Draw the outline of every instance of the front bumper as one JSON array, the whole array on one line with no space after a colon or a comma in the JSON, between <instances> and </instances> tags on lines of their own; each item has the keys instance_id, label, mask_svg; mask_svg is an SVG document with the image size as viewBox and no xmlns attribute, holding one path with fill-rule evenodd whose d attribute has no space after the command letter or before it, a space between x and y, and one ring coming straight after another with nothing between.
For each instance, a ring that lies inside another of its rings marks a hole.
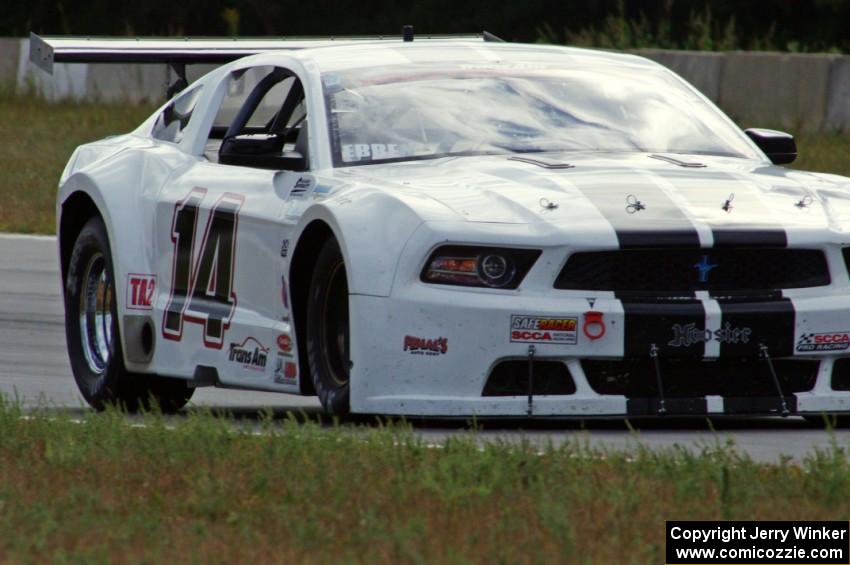
<instances>
[{"instance_id":1,"label":"front bumper","mask_svg":"<svg viewBox=\"0 0 850 565\"><path fill-rule=\"evenodd\" d=\"M850 327L850 296L786 296L781 303L782 324L777 324L776 303L736 303L733 308L700 296L704 317L691 344L675 326L683 309L675 304L657 304L635 309L612 295L585 297L573 292L504 292L449 288L410 281L396 287L391 297L351 295L352 412L426 416L522 416L591 417L652 416L658 413L658 393L648 388L645 394L602 394L591 386L581 362L585 360L648 357L650 345L658 345L661 360L688 355L699 359L755 359L759 343L767 343L777 359L807 359L818 364L809 390L783 394L793 414L850 413L850 390L832 389L833 362L850 353L839 340L829 347L811 350L812 335L842 336ZM484 396L484 389L494 367L503 360L527 360L530 346L534 346L534 360L564 363L575 385L575 392L567 395L534 395L529 409L528 395ZM667 415L780 414L779 395L762 391L749 395L699 394L667 398ZM513 334L518 317L527 330L529 323L556 328L546 340L542 332ZM600 326L584 327L590 312L604 324L604 335L593 339ZM534 318L555 320L554 325L527 321ZM576 320L572 331L563 320ZM732 320L731 328L723 329Z\"/></svg>"}]
</instances>

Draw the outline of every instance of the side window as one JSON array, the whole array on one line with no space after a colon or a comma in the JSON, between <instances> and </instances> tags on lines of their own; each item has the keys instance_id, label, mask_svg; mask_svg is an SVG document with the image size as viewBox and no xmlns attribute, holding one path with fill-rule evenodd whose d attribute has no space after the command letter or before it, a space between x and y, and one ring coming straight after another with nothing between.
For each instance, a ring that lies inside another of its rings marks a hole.
<instances>
[{"instance_id":1,"label":"side window","mask_svg":"<svg viewBox=\"0 0 850 565\"><path fill-rule=\"evenodd\" d=\"M213 125L214 131L226 130L246 101L248 97L260 81L275 70L273 66L260 66L246 69L244 71L235 73L228 78L227 90L218 111Z\"/></svg>"},{"instance_id":2,"label":"side window","mask_svg":"<svg viewBox=\"0 0 850 565\"><path fill-rule=\"evenodd\" d=\"M281 170L303 171L309 167L308 143L307 139L308 133L305 96L303 85L297 76L285 68L277 67L265 73L248 93L243 94L243 103L239 108L229 108L225 118L223 107L219 114L222 119L217 121L212 129L205 153L207 159L221 164ZM226 116L231 118L226 127ZM217 147L217 155L212 154Z\"/></svg>"},{"instance_id":3,"label":"side window","mask_svg":"<svg viewBox=\"0 0 850 565\"><path fill-rule=\"evenodd\" d=\"M246 127L251 128L265 128L270 125L282 106L296 78L290 76L274 85L265 95L247 122Z\"/></svg>"},{"instance_id":4,"label":"side window","mask_svg":"<svg viewBox=\"0 0 850 565\"><path fill-rule=\"evenodd\" d=\"M179 96L166 106L157 118L152 131L152 136L157 139L175 143L179 143L183 137L183 133L191 118L191 117L203 87L199 86Z\"/></svg>"}]
</instances>

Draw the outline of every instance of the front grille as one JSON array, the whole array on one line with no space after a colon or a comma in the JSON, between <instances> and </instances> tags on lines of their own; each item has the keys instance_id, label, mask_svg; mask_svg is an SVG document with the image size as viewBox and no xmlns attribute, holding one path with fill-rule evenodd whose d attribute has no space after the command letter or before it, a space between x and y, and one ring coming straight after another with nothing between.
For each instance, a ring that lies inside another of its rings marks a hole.
<instances>
[{"instance_id":1,"label":"front grille","mask_svg":"<svg viewBox=\"0 0 850 565\"><path fill-rule=\"evenodd\" d=\"M639 249L574 253L568 260L555 282L555 289L574 290L605 290L654 296L666 296L700 290L739 293L763 294L775 290L824 286L831 284L827 263L823 252L819 250L763 248L666 249Z\"/></svg>"},{"instance_id":2,"label":"front grille","mask_svg":"<svg viewBox=\"0 0 850 565\"><path fill-rule=\"evenodd\" d=\"M754 359L731 359L705 360L678 358L666 358L661 360L660 366L665 397L676 398L700 397L710 395L729 397L761 397L778 395L766 361ZM582 360L582 366L591 387L596 393L604 395L620 395L630 397L653 397L658 395L657 381L654 365L651 358L613 361L605 360ZM819 367L819 361L782 359L772 361L784 394L808 391L814 387Z\"/></svg>"},{"instance_id":3,"label":"front grille","mask_svg":"<svg viewBox=\"0 0 850 565\"><path fill-rule=\"evenodd\" d=\"M482 396L511 396L528 394L528 380L529 364L527 360L507 360L499 363L492 370L483 391ZM568 369L563 362L555 361L533 361L533 384L532 391L534 395L570 395L576 393L576 387Z\"/></svg>"},{"instance_id":4,"label":"front grille","mask_svg":"<svg viewBox=\"0 0 850 565\"><path fill-rule=\"evenodd\" d=\"M842 358L836 360L834 363L831 378L831 388L836 391L850 391L850 358Z\"/></svg>"}]
</instances>

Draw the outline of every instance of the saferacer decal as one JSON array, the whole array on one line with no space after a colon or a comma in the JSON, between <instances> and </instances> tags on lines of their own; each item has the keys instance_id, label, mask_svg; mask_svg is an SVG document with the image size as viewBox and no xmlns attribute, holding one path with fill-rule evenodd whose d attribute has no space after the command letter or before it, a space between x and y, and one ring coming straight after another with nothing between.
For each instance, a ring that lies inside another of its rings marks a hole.
<instances>
[{"instance_id":1,"label":"saferacer decal","mask_svg":"<svg viewBox=\"0 0 850 565\"><path fill-rule=\"evenodd\" d=\"M424 338L406 335L404 339L404 351L412 354L425 355L441 355L446 353L448 349L448 339L444 337L430 338Z\"/></svg>"},{"instance_id":2,"label":"saferacer decal","mask_svg":"<svg viewBox=\"0 0 850 565\"><path fill-rule=\"evenodd\" d=\"M546 343L576 345L577 341L577 335L578 319L573 317L539 317L519 315L511 315L510 342L529 343Z\"/></svg>"},{"instance_id":3,"label":"saferacer decal","mask_svg":"<svg viewBox=\"0 0 850 565\"><path fill-rule=\"evenodd\" d=\"M832 332L830 333L805 333L801 335L797 343L796 348L797 352L809 352L838 351L847 350L850 345L850 332Z\"/></svg>"},{"instance_id":4,"label":"saferacer decal","mask_svg":"<svg viewBox=\"0 0 850 565\"><path fill-rule=\"evenodd\" d=\"M126 305L128 309L145 310L152 310L155 296L157 279L156 275L148 274L129 273L128 278L126 292Z\"/></svg>"}]
</instances>

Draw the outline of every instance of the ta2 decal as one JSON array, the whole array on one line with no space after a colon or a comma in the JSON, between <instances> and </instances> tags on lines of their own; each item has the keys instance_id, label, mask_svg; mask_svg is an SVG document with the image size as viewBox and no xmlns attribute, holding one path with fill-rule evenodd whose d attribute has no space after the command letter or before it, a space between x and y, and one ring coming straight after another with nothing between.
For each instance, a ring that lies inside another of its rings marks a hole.
<instances>
[{"instance_id":1,"label":"ta2 decal","mask_svg":"<svg viewBox=\"0 0 850 565\"><path fill-rule=\"evenodd\" d=\"M126 299L126 308L136 310L149 310L153 309L153 302L156 295L156 287L157 275L147 274L130 273L127 278Z\"/></svg>"}]
</instances>

